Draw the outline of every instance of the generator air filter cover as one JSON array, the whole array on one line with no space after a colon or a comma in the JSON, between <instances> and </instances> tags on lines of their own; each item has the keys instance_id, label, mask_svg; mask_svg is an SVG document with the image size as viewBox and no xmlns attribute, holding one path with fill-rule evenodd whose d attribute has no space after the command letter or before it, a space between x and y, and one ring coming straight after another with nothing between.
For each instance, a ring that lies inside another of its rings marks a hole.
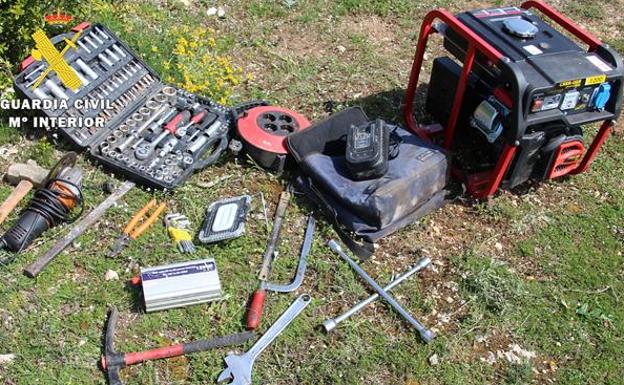
<instances>
[{"instance_id":1,"label":"generator air filter cover","mask_svg":"<svg viewBox=\"0 0 624 385\"><path fill-rule=\"evenodd\" d=\"M296 112L276 106L262 106L248 110L246 115L238 120L238 133L243 141L248 152L253 159L263 167L271 169L278 169L280 172L284 165L285 157L288 153L288 149L286 145L286 137L291 134L302 130L310 126L310 122L304 117Z\"/></svg>"},{"instance_id":2,"label":"generator air filter cover","mask_svg":"<svg viewBox=\"0 0 624 385\"><path fill-rule=\"evenodd\" d=\"M186 306L220 299L222 295L219 277L214 259L206 259L141 269L141 279L146 310L148 312Z\"/></svg>"},{"instance_id":3,"label":"generator air filter cover","mask_svg":"<svg viewBox=\"0 0 624 385\"><path fill-rule=\"evenodd\" d=\"M213 243L238 237L244 234L246 217L248 211L250 207L251 198L248 194L240 197L229 198L214 202L207 208L204 221L198 235L198 239L203 243Z\"/></svg>"}]
</instances>

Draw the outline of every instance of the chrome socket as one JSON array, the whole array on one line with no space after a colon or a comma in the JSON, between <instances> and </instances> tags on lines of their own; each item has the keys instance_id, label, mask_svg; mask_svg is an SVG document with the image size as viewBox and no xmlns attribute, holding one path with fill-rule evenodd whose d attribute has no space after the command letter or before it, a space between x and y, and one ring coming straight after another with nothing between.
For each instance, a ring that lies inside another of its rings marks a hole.
<instances>
[{"instance_id":1,"label":"chrome socket","mask_svg":"<svg viewBox=\"0 0 624 385\"><path fill-rule=\"evenodd\" d=\"M44 83L47 88L58 98L63 99L69 99L69 96L62 90L63 89L51 80L49 79L44 82Z\"/></svg>"},{"instance_id":2,"label":"chrome socket","mask_svg":"<svg viewBox=\"0 0 624 385\"><path fill-rule=\"evenodd\" d=\"M88 36L92 37L96 40L97 40L100 45L104 44L104 42L92 31L90 32L89 32Z\"/></svg>"},{"instance_id":3,"label":"chrome socket","mask_svg":"<svg viewBox=\"0 0 624 385\"><path fill-rule=\"evenodd\" d=\"M166 97L170 104L175 104L177 95L177 93L176 89L170 86L165 86L161 91Z\"/></svg>"},{"instance_id":4,"label":"chrome socket","mask_svg":"<svg viewBox=\"0 0 624 385\"><path fill-rule=\"evenodd\" d=\"M144 119L144 115L139 112L136 112L131 116L133 120L134 120L139 123L143 121Z\"/></svg>"},{"instance_id":5,"label":"chrome socket","mask_svg":"<svg viewBox=\"0 0 624 385\"><path fill-rule=\"evenodd\" d=\"M110 59L111 58L116 62L120 61L120 57L115 54L110 48L109 48L104 51L109 55Z\"/></svg>"},{"instance_id":6,"label":"chrome socket","mask_svg":"<svg viewBox=\"0 0 624 385\"><path fill-rule=\"evenodd\" d=\"M121 57L125 57L127 56L125 52L116 44L113 44L112 47Z\"/></svg>"},{"instance_id":7,"label":"chrome socket","mask_svg":"<svg viewBox=\"0 0 624 385\"><path fill-rule=\"evenodd\" d=\"M109 36L102 30L98 27L94 27L95 30L103 39L108 40L109 38Z\"/></svg>"},{"instance_id":8,"label":"chrome socket","mask_svg":"<svg viewBox=\"0 0 624 385\"><path fill-rule=\"evenodd\" d=\"M78 39L77 43L79 46L87 52L87 54L91 54L91 50L87 48L87 47L84 43L79 40Z\"/></svg>"},{"instance_id":9,"label":"chrome socket","mask_svg":"<svg viewBox=\"0 0 624 385\"><path fill-rule=\"evenodd\" d=\"M151 146L147 144L144 144L137 147L134 153L135 157L139 160L145 160L151 153Z\"/></svg>"},{"instance_id":10,"label":"chrome socket","mask_svg":"<svg viewBox=\"0 0 624 385\"><path fill-rule=\"evenodd\" d=\"M145 107L153 111L154 110L159 109L157 108L161 105L159 103L154 100L151 100L147 101L147 102L145 106L147 106Z\"/></svg>"},{"instance_id":11,"label":"chrome socket","mask_svg":"<svg viewBox=\"0 0 624 385\"><path fill-rule=\"evenodd\" d=\"M182 161L182 163L186 166L191 166L194 162L194 158L190 155L184 155Z\"/></svg>"},{"instance_id":12,"label":"chrome socket","mask_svg":"<svg viewBox=\"0 0 624 385\"><path fill-rule=\"evenodd\" d=\"M98 58L110 67L113 67L113 63L107 58L102 54L98 54Z\"/></svg>"},{"instance_id":13,"label":"chrome socket","mask_svg":"<svg viewBox=\"0 0 624 385\"><path fill-rule=\"evenodd\" d=\"M84 36L84 38L82 38L94 48L96 49L99 47L88 37L90 36Z\"/></svg>"},{"instance_id":14,"label":"chrome socket","mask_svg":"<svg viewBox=\"0 0 624 385\"><path fill-rule=\"evenodd\" d=\"M160 106L168 101L168 97L162 93L158 93L153 98Z\"/></svg>"}]
</instances>

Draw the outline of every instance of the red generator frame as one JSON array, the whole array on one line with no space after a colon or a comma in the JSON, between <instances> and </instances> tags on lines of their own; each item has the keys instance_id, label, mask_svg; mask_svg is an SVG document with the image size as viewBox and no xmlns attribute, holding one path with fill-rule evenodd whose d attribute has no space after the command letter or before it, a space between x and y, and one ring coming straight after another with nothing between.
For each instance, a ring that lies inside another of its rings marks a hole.
<instances>
[{"instance_id":1,"label":"red generator frame","mask_svg":"<svg viewBox=\"0 0 624 385\"><path fill-rule=\"evenodd\" d=\"M439 9L430 12L425 16L421 29L404 102L404 118L408 128L421 138L430 141L432 135L443 134L443 148L451 149L467 83L477 52L487 58L489 64L498 68L511 79L515 79L518 71L500 52L464 24L446 9ZM414 100L429 37L437 31L434 24L438 19L469 43L459 78L448 122L442 130L435 130L430 126L419 125L414 116ZM453 176L466 183L468 193L478 199L486 199L497 191L516 153L520 137L506 136L503 149L494 168L489 171L468 175L460 169L453 168ZM603 46L603 42L551 7L540 1L531 0L523 3L520 7L525 10L534 8L577 38L589 47L588 52L593 52ZM511 84L512 93L501 88L494 91L495 95L510 108L512 121L515 129L521 136L526 128L523 104L522 97L525 85L518 82ZM586 171L615 125L614 119L606 119L602 124L588 150L583 154L579 153L578 161L566 165L567 174L578 174ZM555 177L560 175L550 175Z\"/></svg>"}]
</instances>

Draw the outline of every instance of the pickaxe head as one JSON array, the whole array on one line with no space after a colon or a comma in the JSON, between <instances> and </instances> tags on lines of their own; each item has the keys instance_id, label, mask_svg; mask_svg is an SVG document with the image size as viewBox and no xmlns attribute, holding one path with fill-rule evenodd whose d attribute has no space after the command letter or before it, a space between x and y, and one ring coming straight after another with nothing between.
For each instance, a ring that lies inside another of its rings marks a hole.
<instances>
[{"instance_id":1,"label":"pickaxe head","mask_svg":"<svg viewBox=\"0 0 624 385\"><path fill-rule=\"evenodd\" d=\"M218 384L231 379L230 385L251 385L252 381L251 380L253 364L248 358L246 354L242 355L238 355L231 353L225 357L226 368L222 371L217 380Z\"/></svg>"},{"instance_id":2,"label":"pickaxe head","mask_svg":"<svg viewBox=\"0 0 624 385\"><path fill-rule=\"evenodd\" d=\"M114 346L114 337L116 326L119 316L116 307L112 306L109 311L107 324L104 341L105 341L104 354L101 358L101 367L107 374L109 385L123 385L119 373L120 369L126 366L124 355L116 352Z\"/></svg>"}]
</instances>

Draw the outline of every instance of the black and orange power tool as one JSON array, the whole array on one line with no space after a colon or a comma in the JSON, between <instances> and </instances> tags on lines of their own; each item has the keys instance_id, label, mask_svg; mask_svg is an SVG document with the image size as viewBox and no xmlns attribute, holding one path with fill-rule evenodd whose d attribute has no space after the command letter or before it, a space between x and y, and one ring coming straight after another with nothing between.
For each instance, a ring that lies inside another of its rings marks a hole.
<instances>
[{"instance_id":1,"label":"black and orange power tool","mask_svg":"<svg viewBox=\"0 0 624 385\"><path fill-rule=\"evenodd\" d=\"M0 238L0 248L15 252L20 252L29 246L37 237L50 228L62 222L69 222L80 216L83 206L83 200L81 187L82 183L82 171L75 166L77 156L73 151L63 156L60 160L52 169L42 187L35 192L30 202L14 225ZM3 258L2 262L9 262L15 257L13 256ZM72 213L75 209L81 211L73 215Z\"/></svg>"}]
</instances>

